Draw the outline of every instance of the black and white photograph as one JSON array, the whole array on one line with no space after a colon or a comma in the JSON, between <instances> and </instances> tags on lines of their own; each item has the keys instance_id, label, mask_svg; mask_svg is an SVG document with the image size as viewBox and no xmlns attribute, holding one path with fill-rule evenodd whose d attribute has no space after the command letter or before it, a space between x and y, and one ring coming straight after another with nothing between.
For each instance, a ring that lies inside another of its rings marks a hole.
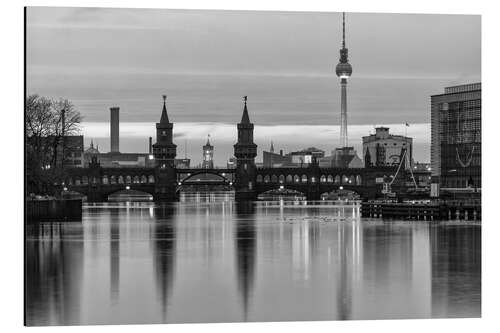
<instances>
[{"instance_id":1,"label":"black and white photograph","mask_svg":"<svg viewBox=\"0 0 500 333\"><path fill-rule=\"evenodd\" d=\"M339 2L338 11L243 10L26 6L24 14L24 326L43 326L320 321L482 318L482 55L482 16L478 14L429 14L344 11Z\"/></svg>"}]
</instances>

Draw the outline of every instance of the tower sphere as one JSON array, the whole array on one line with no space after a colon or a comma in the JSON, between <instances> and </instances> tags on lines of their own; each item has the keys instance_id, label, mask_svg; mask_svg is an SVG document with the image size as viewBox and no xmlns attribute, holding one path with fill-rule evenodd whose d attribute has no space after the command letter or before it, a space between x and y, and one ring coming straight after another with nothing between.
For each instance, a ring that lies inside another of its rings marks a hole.
<instances>
[{"instance_id":1,"label":"tower sphere","mask_svg":"<svg viewBox=\"0 0 500 333\"><path fill-rule=\"evenodd\" d=\"M336 67L336 75L339 77L343 78L350 77L352 73L352 66L347 62L339 62Z\"/></svg>"}]
</instances>

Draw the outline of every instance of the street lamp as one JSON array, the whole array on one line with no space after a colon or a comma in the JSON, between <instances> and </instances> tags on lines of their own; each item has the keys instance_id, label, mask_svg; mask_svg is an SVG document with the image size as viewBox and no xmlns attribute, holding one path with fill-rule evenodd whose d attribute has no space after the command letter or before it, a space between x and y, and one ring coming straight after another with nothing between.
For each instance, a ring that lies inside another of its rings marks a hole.
<instances>
[{"instance_id":1,"label":"street lamp","mask_svg":"<svg viewBox=\"0 0 500 333\"><path fill-rule=\"evenodd\" d=\"M126 190L130 190L130 186L127 185L126 188Z\"/></svg>"}]
</instances>

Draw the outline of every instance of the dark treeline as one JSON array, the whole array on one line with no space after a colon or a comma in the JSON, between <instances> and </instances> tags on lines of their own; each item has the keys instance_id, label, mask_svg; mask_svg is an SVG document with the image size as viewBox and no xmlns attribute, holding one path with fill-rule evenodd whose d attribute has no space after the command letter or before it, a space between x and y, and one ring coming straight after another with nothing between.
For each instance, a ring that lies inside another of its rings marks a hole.
<instances>
[{"instance_id":1,"label":"dark treeline","mask_svg":"<svg viewBox=\"0 0 500 333\"><path fill-rule=\"evenodd\" d=\"M25 124L25 162L26 188L28 194L55 195L54 184L60 184L64 176L64 168L66 156L65 149L67 144L64 137L79 134L82 117L71 102L66 99L52 99L34 94L26 97Z\"/></svg>"}]
</instances>

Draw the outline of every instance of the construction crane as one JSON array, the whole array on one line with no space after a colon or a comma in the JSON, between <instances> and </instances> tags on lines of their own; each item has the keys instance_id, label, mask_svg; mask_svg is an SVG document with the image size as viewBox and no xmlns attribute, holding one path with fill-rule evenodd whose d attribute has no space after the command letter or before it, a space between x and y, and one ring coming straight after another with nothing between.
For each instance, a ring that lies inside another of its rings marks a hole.
<instances>
[{"instance_id":1,"label":"construction crane","mask_svg":"<svg viewBox=\"0 0 500 333\"><path fill-rule=\"evenodd\" d=\"M392 180L389 182L385 182L384 180L382 191L383 194L394 198L395 194L391 189L392 184L394 183L400 171L402 166L407 160L407 150L405 149L395 174L391 176ZM410 170L411 178L415 187L415 191L419 191L419 189L416 181L411 167L408 169Z\"/></svg>"}]
</instances>

